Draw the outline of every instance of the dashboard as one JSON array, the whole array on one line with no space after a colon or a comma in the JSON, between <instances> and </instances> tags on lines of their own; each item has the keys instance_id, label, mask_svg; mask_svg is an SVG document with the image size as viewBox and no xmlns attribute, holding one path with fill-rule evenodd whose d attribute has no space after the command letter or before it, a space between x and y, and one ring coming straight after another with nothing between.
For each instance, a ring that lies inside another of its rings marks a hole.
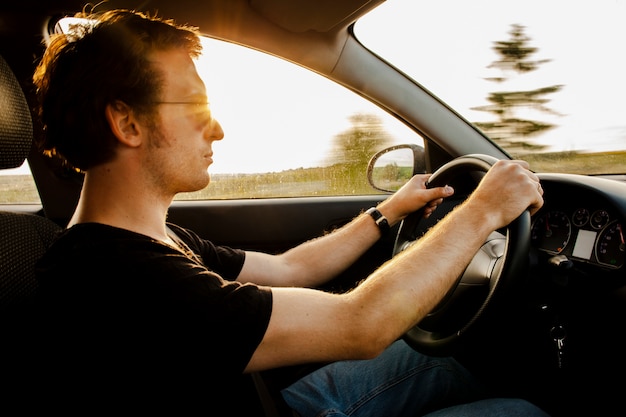
<instances>
[{"instance_id":1,"label":"dashboard","mask_svg":"<svg viewBox=\"0 0 626 417\"><path fill-rule=\"evenodd\" d=\"M544 174L540 176L544 190L544 207L532 217L531 246L540 251L550 255L561 255L574 262L585 263L612 270L624 269L626 258L624 238L626 222L626 183L615 180L583 176L556 174Z\"/></svg>"}]
</instances>

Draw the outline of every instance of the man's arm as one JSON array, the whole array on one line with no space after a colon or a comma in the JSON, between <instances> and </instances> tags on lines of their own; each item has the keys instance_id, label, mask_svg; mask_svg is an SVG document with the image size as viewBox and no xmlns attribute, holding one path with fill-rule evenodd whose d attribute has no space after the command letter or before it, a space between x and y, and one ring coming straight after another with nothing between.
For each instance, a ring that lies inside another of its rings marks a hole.
<instances>
[{"instance_id":1,"label":"man's arm","mask_svg":"<svg viewBox=\"0 0 626 417\"><path fill-rule=\"evenodd\" d=\"M491 232L507 225L525 210L537 211L543 203L537 177L527 169L527 164L520 162L500 161L488 172L475 192L462 204L440 222L415 244L385 264L351 292L344 294L331 294L309 289L295 288L273 288L273 311L266 334L247 367L248 371L298 363L374 357L424 317L444 296Z\"/></svg>"},{"instance_id":2,"label":"man's arm","mask_svg":"<svg viewBox=\"0 0 626 417\"><path fill-rule=\"evenodd\" d=\"M334 232L304 243L280 255L272 255L255 252L248 252L238 282L253 282L261 285L282 286L315 287L327 282L350 266L380 238L380 230L370 215L361 214L348 224ZM442 187L426 189L424 184L429 175L418 175L392 196L380 204L378 208L392 226L414 211L427 206L425 215L429 215L443 198L452 194L452 189Z\"/></svg>"}]
</instances>

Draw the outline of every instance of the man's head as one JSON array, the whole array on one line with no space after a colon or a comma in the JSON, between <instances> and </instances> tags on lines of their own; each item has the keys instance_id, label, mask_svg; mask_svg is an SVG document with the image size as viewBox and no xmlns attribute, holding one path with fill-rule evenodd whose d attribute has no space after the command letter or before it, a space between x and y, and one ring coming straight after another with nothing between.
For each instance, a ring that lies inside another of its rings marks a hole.
<instances>
[{"instance_id":1,"label":"man's head","mask_svg":"<svg viewBox=\"0 0 626 417\"><path fill-rule=\"evenodd\" d=\"M70 34L54 35L34 75L34 82L39 100L39 112L46 132L41 149L63 158L73 167L84 171L113 158L117 141L109 126L105 114L106 106L116 102L123 103L148 117L155 111L153 103L161 100L163 73L150 62L149 57L158 51L183 50L191 57L197 57L201 51L200 39L195 29L176 25L171 22L124 10L118 10L99 14L83 14L76 16L85 19L85 24L75 27Z\"/></svg>"}]
</instances>

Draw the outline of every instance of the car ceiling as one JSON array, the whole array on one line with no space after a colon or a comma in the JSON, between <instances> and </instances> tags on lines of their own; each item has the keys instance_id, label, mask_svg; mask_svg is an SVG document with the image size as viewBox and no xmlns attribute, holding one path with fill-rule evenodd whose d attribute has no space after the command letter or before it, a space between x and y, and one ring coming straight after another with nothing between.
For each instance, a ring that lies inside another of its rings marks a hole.
<instances>
[{"instance_id":1,"label":"car ceiling","mask_svg":"<svg viewBox=\"0 0 626 417\"><path fill-rule=\"evenodd\" d=\"M178 23L197 26L203 34L248 46L298 63L326 75L331 74L342 53L348 34L346 28L357 19L385 0L176 0L109 0L98 3L94 1L96 11L118 8L132 9L174 20ZM41 37L51 16L72 15L86 6L88 0L60 0L48 1L32 0L3 2L0 8L0 51L11 64L11 54L20 53L19 49L30 54L41 44ZM17 42L26 42L18 46Z\"/></svg>"},{"instance_id":2,"label":"car ceiling","mask_svg":"<svg viewBox=\"0 0 626 417\"><path fill-rule=\"evenodd\" d=\"M257 19L263 20L290 32L301 33L309 31L326 32L343 29L353 22L359 17L378 5L385 0L216 0L176 0L110 0L96 3L96 11L117 8L124 8L154 13L173 19L180 23L186 23L200 27L205 31L220 24L211 18L216 15L223 24L226 17L246 17L253 14L257 15ZM41 0L28 0L26 1L5 1L0 9L17 13L38 13L43 16L72 13L85 7L87 0L55 0L42 2ZM2 26L11 22L0 22Z\"/></svg>"},{"instance_id":3,"label":"car ceiling","mask_svg":"<svg viewBox=\"0 0 626 417\"><path fill-rule=\"evenodd\" d=\"M345 0L341 1L333 0L319 0L315 1L299 0L250 0L251 7L268 20L283 28L293 32L303 32L311 30L319 32L326 32L336 28L342 28L350 24L361 15L382 2L382 0Z\"/></svg>"}]
</instances>

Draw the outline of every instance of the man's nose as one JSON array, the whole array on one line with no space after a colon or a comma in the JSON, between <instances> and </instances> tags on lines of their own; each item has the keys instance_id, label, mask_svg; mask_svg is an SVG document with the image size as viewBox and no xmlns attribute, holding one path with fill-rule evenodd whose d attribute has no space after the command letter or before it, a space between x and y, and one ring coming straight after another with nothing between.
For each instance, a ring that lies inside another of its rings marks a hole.
<instances>
[{"instance_id":1,"label":"man's nose","mask_svg":"<svg viewBox=\"0 0 626 417\"><path fill-rule=\"evenodd\" d=\"M224 132L222 128L220 123L215 118L211 118L211 122L210 120L209 125L207 128L207 139L214 140L212 141L217 141L223 139L224 135Z\"/></svg>"}]
</instances>

